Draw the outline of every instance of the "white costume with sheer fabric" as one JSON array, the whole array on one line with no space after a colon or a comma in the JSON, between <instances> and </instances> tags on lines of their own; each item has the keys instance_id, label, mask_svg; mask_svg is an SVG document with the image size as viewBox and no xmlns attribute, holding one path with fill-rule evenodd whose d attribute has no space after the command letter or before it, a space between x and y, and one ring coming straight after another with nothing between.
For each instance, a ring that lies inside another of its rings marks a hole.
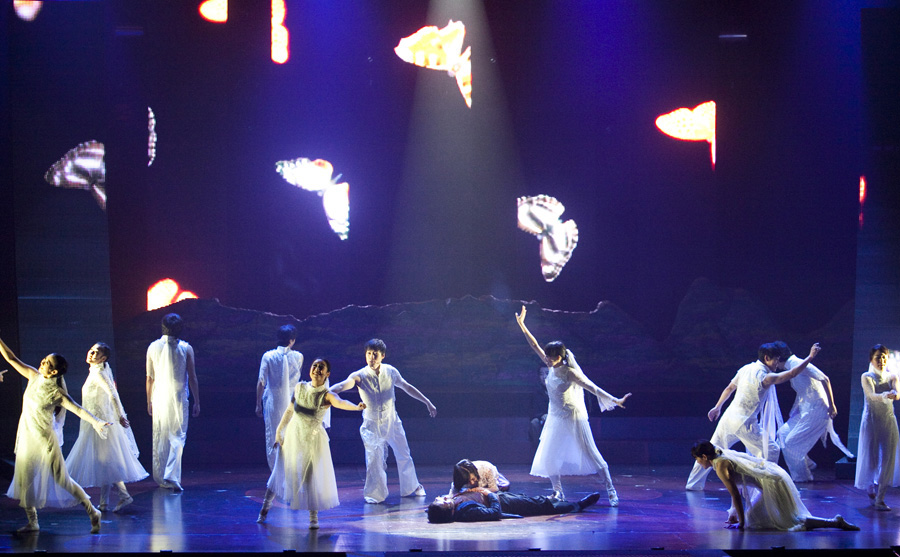
<instances>
[{"instance_id":1,"label":"white costume with sheer fabric","mask_svg":"<svg viewBox=\"0 0 900 557\"><path fill-rule=\"evenodd\" d=\"M84 421L80 423L79 435L66 460L66 465L72 478L84 487L113 485L118 482L135 482L145 478L149 475L137 459L139 452L131 429L122 427L119 421L125 414L116 388L111 369L106 362L101 365L91 365L89 374L82 388L82 407L103 421L110 422L107 439L102 439L90 424Z\"/></svg>"},{"instance_id":2,"label":"white costume with sheer fabric","mask_svg":"<svg viewBox=\"0 0 900 557\"><path fill-rule=\"evenodd\" d=\"M326 403L327 386L314 387L308 382L300 382L295 386L292 400L294 413L289 423L284 429L284 444L279 449L274 468L267 483L267 488L293 509L326 510L340 505L328 436L323 425L323 419L330 406Z\"/></svg>"},{"instance_id":3,"label":"white costume with sheer fabric","mask_svg":"<svg viewBox=\"0 0 900 557\"><path fill-rule=\"evenodd\" d=\"M481 460L473 460L472 463L478 472L479 480L478 486L493 492L509 489L509 482L492 462ZM454 496L458 494L454 487L452 481L448 495Z\"/></svg>"},{"instance_id":4,"label":"white costume with sheer fabric","mask_svg":"<svg viewBox=\"0 0 900 557\"><path fill-rule=\"evenodd\" d=\"M766 386L762 383L769 371L763 362L758 361L741 367L729 384L735 385L734 398L720 417L710 442L718 447L730 448L740 440L749 454L777 462L780 452L776 440L776 434L782 420L775 389ZM702 490L710 470L695 463L686 485L686 490ZM760 424L765 423L768 431L764 431Z\"/></svg>"},{"instance_id":5,"label":"white costume with sheer fabric","mask_svg":"<svg viewBox=\"0 0 900 557\"><path fill-rule=\"evenodd\" d=\"M875 500L882 501L887 487L900 485L900 469L897 465L898 455L898 426L894 411L894 401L881 395L896 388L896 374L886 371L882 372L870 364L868 371L862 374L862 383L865 400L860 426L855 485L859 489L870 490L874 484L878 492Z\"/></svg>"},{"instance_id":6,"label":"white costume with sheer fabric","mask_svg":"<svg viewBox=\"0 0 900 557\"><path fill-rule=\"evenodd\" d=\"M153 380L153 386L151 398L152 414L153 447L152 466L153 479L162 486L169 487L171 482L181 482L181 464L188 426L189 406L189 390L187 372L187 361L193 361L194 356L192 347L186 342L168 335L164 335L148 346L146 362L147 376Z\"/></svg>"},{"instance_id":7,"label":"white costume with sheer fabric","mask_svg":"<svg viewBox=\"0 0 900 557\"><path fill-rule=\"evenodd\" d=\"M275 433L285 411L289 406L294 387L300 380L303 361L303 354L286 346L280 346L266 352L261 359L258 381L265 386L262 397L262 408L265 427L265 438L268 463L271 471L274 467L277 451L275 444Z\"/></svg>"},{"instance_id":8,"label":"white costume with sheer fabric","mask_svg":"<svg viewBox=\"0 0 900 557\"><path fill-rule=\"evenodd\" d=\"M549 398L548 412L531 469L530 475L552 478L563 475L580 475L603 474L608 489L612 487L608 466L596 446L588 420L588 415L584 400L584 390L587 389L596 396L601 410L606 411L616 407L615 398L597 386L586 376L578 365L572 352L567 350L567 363L550 369L546 379L546 385Z\"/></svg>"},{"instance_id":9,"label":"white costume with sheer fabric","mask_svg":"<svg viewBox=\"0 0 900 557\"><path fill-rule=\"evenodd\" d=\"M802 529L806 519L810 514L801 499L799 492L786 471L776 464L748 454L720 448L720 455L714 460L725 459L737 475L736 482L741 492L744 506L745 527L749 529L774 529L781 530ZM729 517L737 517L730 511Z\"/></svg>"},{"instance_id":10,"label":"white costume with sheer fabric","mask_svg":"<svg viewBox=\"0 0 900 557\"><path fill-rule=\"evenodd\" d=\"M69 476L54 427L54 410L62 402L63 392L55 378L48 379L35 372L29 381L23 396L22 411L18 425L15 449L15 467L12 481L6 494L10 498L19 500L19 505L24 508L69 507L89 499L80 486Z\"/></svg>"},{"instance_id":11,"label":"white costume with sheer fabric","mask_svg":"<svg viewBox=\"0 0 900 557\"><path fill-rule=\"evenodd\" d=\"M834 429L829 413L829 404L823 381L827 381L827 376L810 363L800 374L791 379L791 385L796 392L796 397L788 419L778 430L778 441L783 453L792 478L794 482L803 482L812 481L813 477L810 466L814 464L806 455L820 439L824 446L829 436L835 445L850 458L854 457L840 440ZM801 359L793 355L787 360L787 367L790 369L802 363Z\"/></svg>"}]
</instances>

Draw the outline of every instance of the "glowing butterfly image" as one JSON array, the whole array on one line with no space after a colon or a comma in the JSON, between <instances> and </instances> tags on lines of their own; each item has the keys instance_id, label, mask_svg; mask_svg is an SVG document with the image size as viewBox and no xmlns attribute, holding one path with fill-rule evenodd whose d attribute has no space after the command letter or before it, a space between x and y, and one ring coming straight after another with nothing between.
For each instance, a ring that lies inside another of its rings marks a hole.
<instances>
[{"instance_id":1,"label":"glowing butterfly image","mask_svg":"<svg viewBox=\"0 0 900 557\"><path fill-rule=\"evenodd\" d=\"M693 141L699 141L704 140L710 142L712 168L715 168L716 154L716 105L714 101L709 101L699 105L693 109L681 108L660 116L656 120L656 126L664 133L677 139Z\"/></svg>"},{"instance_id":2,"label":"glowing butterfly image","mask_svg":"<svg viewBox=\"0 0 900 557\"><path fill-rule=\"evenodd\" d=\"M80 144L68 152L47 171L44 177L47 182L54 186L64 188L89 190L102 210L106 210L107 196L105 186L105 178L104 145L96 141L89 141Z\"/></svg>"},{"instance_id":3,"label":"glowing butterfly image","mask_svg":"<svg viewBox=\"0 0 900 557\"><path fill-rule=\"evenodd\" d=\"M182 291L178 283L170 277L159 281L150 287L147 292L147 311L151 311L159 308L164 307L185 299L197 299L197 295L189 291Z\"/></svg>"},{"instance_id":4,"label":"glowing butterfly image","mask_svg":"<svg viewBox=\"0 0 900 557\"><path fill-rule=\"evenodd\" d=\"M557 278L563 267L570 259L578 241L578 228L572 219L563 222L559 219L566 208L554 197L543 195L538 196L518 198L518 227L522 230L537 236L541 243L540 247L541 265L543 277L547 282L551 282Z\"/></svg>"},{"instance_id":5,"label":"glowing butterfly image","mask_svg":"<svg viewBox=\"0 0 900 557\"><path fill-rule=\"evenodd\" d=\"M349 233L349 184L345 182L338 183L340 175L332 178L333 168L332 164L325 160L320 159L312 160L305 158L299 158L291 160L281 161L276 162L276 171L289 183L305 190L315 192L322 197L325 211L330 227L342 240L346 240Z\"/></svg>"},{"instance_id":6,"label":"glowing butterfly image","mask_svg":"<svg viewBox=\"0 0 900 557\"><path fill-rule=\"evenodd\" d=\"M206 0L200 4L198 9L201 16L208 21L218 23L223 23L227 22L228 12L228 0Z\"/></svg>"},{"instance_id":7,"label":"glowing butterfly image","mask_svg":"<svg viewBox=\"0 0 900 557\"><path fill-rule=\"evenodd\" d=\"M14 0L13 3L14 9L18 17L24 21L32 21L36 18L42 7L43 3L42 1L34 0Z\"/></svg>"},{"instance_id":8,"label":"glowing butterfly image","mask_svg":"<svg viewBox=\"0 0 900 557\"><path fill-rule=\"evenodd\" d=\"M414 34L402 39L394 51L404 61L424 68L447 71L451 76L455 77L460 91L468 107L472 107L472 92L471 47L467 47L463 53L462 46L465 36L465 27L462 22L450 20L447 26L441 29L434 26L427 26L420 29Z\"/></svg>"},{"instance_id":9,"label":"glowing butterfly image","mask_svg":"<svg viewBox=\"0 0 900 557\"><path fill-rule=\"evenodd\" d=\"M157 135L155 130L156 124L155 115L151 107L148 107L148 167L153 163L156 157L156 153Z\"/></svg>"}]
</instances>

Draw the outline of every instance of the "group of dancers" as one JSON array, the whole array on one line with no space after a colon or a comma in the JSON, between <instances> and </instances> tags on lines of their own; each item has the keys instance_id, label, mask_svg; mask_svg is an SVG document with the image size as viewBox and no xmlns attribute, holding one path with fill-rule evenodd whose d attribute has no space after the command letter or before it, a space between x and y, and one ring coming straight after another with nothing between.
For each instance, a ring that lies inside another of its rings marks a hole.
<instances>
[{"instance_id":1,"label":"group of dancers","mask_svg":"<svg viewBox=\"0 0 900 557\"><path fill-rule=\"evenodd\" d=\"M264 419L268 462L271 472L257 521L264 523L276 497L291 508L309 511L309 528L319 528L318 512L338 506L339 499L327 432L331 408L362 412L361 438L365 448L367 470L363 494L366 504L379 504L388 497L386 466L388 446L395 453L402 497L425 497L425 489L418 480L403 426L395 408L395 387L424 404L432 418L438 413L431 401L384 360L388 349L380 338L365 343L365 366L334 386L329 386L330 362L320 358L312 361L308 381L300 379L304 356L293 349L298 331L288 324L278 331L278 347L263 354L257 386L256 413ZM727 527L791 529L833 528L859 529L838 515L829 520L811 516L799 497L794 481L810 481L813 464L806 454L815 442L828 435L847 455L831 424L836 411L828 376L810 364L821 348L816 343L803 361L793 355L785 343L777 342L761 345L758 360L740 369L708 414L710 421L720 420L710 441L699 442L691 450L696 463L685 488L702 489L709 471L714 469L732 496ZM17 436L14 478L7 493L25 509L28 522L21 532L38 531L37 509L46 506L63 507L81 503L90 517L92 533L99 533L101 512L108 510L111 490L119 495L113 513L134 501L124 485L149 476L137 460L138 452L108 364L109 346L97 342L86 355L91 370L82 390L82 406L70 398L63 380L68 364L60 354L48 354L37 369L23 363L0 339L0 354L28 381ZM577 512L598 502L599 492L574 503L567 503L560 476L593 475L606 492L610 507L620 504L607 464L594 443L584 399L584 390L596 397L602 412L624 406L631 393L616 398L596 385L582 372L573 353L557 340L541 346L525 325L526 307L515 318L528 343L548 369L545 382L550 402L530 474L551 480L551 497L504 494L509 484L490 462L462 460L455 467L452 491L429 505L429 519L436 523L457 520L492 520L507 516ZM153 478L161 487L181 491L181 460L189 415L199 415L199 394L192 347L178 337L184 322L176 313L163 317L163 334L147 351L147 410L153 418ZM869 370L862 376L865 404L860 434L855 486L867 492L875 509L890 510L883 500L887 486L899 484L895 465L899 434L892 402L900 397L900 379L887 370L888 350L879 344L871 350ZM67 459L63 459L58 426L66 409L82 418L79 436ZM798 394L788 422L782 423L773 386L790 380ZM100 506L96 509L82 487L101 487ZM338 394L356 387L362 401L358 405L344 400ZM776 464L783 449L791 475ZM748 453L730 450L740 440ZM723 414L722 408L733 393L735 397Z\"/></svg>"}]
</instances>

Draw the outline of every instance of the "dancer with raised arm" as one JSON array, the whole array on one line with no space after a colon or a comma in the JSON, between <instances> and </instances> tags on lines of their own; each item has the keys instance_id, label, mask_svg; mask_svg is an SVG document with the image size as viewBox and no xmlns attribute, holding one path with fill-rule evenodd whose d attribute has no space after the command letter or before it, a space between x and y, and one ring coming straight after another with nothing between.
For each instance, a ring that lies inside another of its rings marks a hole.
<instances>
[{"instance_id":1,"label":"dancer with raised arm","mask_svg":"<svg viewBox=\"0 0 900 557\"><path fill-rule=\"evenodd\" d=\"M309 382L301 381L295 386L290 408L285 411L276 432L276 442L279 448L274 468L267 483L267 489L257 522L265 522L275 496L295 509L305 509L309 511L309 529L319 529L318 511L336 507L339 503L337 487L329 444L329 438L322 423L326 412L331 407L353 411L363 411L366 407L365 403L353 404L328 391L326 381L330 374L330 363L323 359L316 359L311 366Z\"/></svg>"},{"instance_id":2,"label":"dancer with raised arm","mask_svg":"<svg viewBox=\"0 0 900 557\"><path fill-rule=\"evenodd\" d=\"M780 415L776 395L771 386L788 381L802 372L821 349L817 343L811 347L809 356L789 371L783 371L787 358L776 343L765 343L758 348L758 361L741 367L720 396L716 404L708 413L708 418L712 423L721 417L710 441L718 447L728 449L739 441L743 443L746 450L749 454L777 463L780 451L776 442L777 436L776 417ZM710 470L695 463L686 485L686 490L702 490ZM723 414L722 407L734 392L734 398Z\"/></svg>"},{"instance_id":3,"label":"dancer with raised arm","mask_svg":"<svg viewBox=\"0 0 900 557\"><path fill-rule=\"evenodd\" d=\"M66 460L66 465L72 478L84 487L101 487L99 510L104 511L108 509L111 487L115 487L118 495L118 501L112 512L117 512L134 501L124 484L142 480L149 475L138 460L139 452L109 365L110 347L104 343L95 343L89 351L85 360L90 366L88 376L82 388L82 406L100 419L112 424L108 429L108 437L102 437L85 421L81 422L79 435Z\"/></svg>"},{"instance_id":4,"label":"dancer with raised arm","mask_svg":"<svg viewBox=\"0 0 900 557\"><path fill-rule=\"evenodd\" d=\"M112 424L98 419L75 402L61 385L62 376L67 372L67 362L60 354L52 353L47 355L36 369L22 362L0 338L0 355L19 373L29 381L23 396L22 410L18 426L15 449L15 465L13 478L6 495L12 499L19 499L19 505L24 508L29 523L18 530L21 534L40 530L36 509L47 507L67 507L80 503L85 509L91 521L91 533L99 533L101 524L101 512L92 505L89 495L68 474L58 439L53 427L53 411L60 406L76 414L81 419L89 422L101 437L106 436L106 428Z\"/></svg>"},{"instance_id":5,"label":"dancer with raised arm","mask_svg":"<svg viewBox=\"0 0 900 557\"><path fill-rule=\"evenodd\" d=\"M840 515L827 519L812 516L800 498L799 492L786 471L776 464L748 454L717 447L708 441L701 441L692 446L691 453L699 467L707 470L714 469L731 496L732 504L726 523L726 529L771 529L797 531L824 528L836 528L844 530L860 530L857 526L849 523Z\"/></svg>"},{"instance_id":6,"label":"dancer with raised arm","mask_svg":"<svg viewBox=\"0 0 900 557\"><path fill-rule=\"evenodd\" d=\"M531 469L531 475L550 478L555 498L566 500L561 483L561 475L596 475L606 489L610 506L618 506L619 500L611 479L609 468L596 446L588 420L583 391L587 390L597 398L601 410L606 411L623 406L632 393L616 398L594 384L583 372L576 361L573 353L560 341L550 342L542 348L525 324L526 309L523 304L520 314L516 314L516 320L531 347L549 369L546 384L549 400L548 412Z\"/></svg>"},{"instance_id":7,"label":"dancer with raised arm","mask_svg":"<svg viewBox=\"0 0 900 557\"><path fill-rule=\"evenodd\" d=\"M861 379L865 401L860 426L855 486L866 491L875 509L881 511L889 511L890 507L883 501L888 487L898 485L897 455L898 443L898 426L894 411L894 401L900 399L900 378L887 370L889 351L884 345L877 344L870 351L870 362L868 370L862 374Z\"/></svg>"}]
</instances>

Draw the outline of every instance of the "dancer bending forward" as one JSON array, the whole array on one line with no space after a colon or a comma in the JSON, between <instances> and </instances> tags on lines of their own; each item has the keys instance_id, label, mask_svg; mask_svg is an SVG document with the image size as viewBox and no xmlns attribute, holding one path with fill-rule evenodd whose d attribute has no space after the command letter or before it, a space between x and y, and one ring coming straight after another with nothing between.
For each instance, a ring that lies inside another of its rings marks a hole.
<instances>
[{"instance_id":1,"label":"dancer bending forward","mask_svg":"<svg viewBox=\"0 0 900 557\"><path fill-rule=\"evenodd\" d=\"M564 475L589 475L598 474L607 491L610 506L618 506L618 496L611 479L608 466L597 448L589 425L583 390L587 390L596 396L602 411L622 407L632 393L616 398L597 386L583 373L571 351L567 350L562 342L552 341L542 348L525 325L526 308L523 304L521 314L516 314L516 320L533 350L550 369L546 379L546 386L549 397L548 413L530 473L537 476L550 478L556 499L565 500L560 477Z\"/></svg>"},{"instance_id":2,"label":"dancer bending forward","mask_svg":"<svg viewBox=\"0 0 900 557\"><path fill-rule=\"evenodd\" d=\"M29 523L18 532L34 532L39 530L37 510L46 506L67 507L80 503L85 509L91 520L91 533L99 533L101 522L101 513L91 504L89 495L68 474L58 439L52 424L55 409L59 406L90 422L99 435L105 436L105 428L111 424L98 419L75 402L67 393L61 383L62 376L67 372L67 362L61 355L52 353L43 358L38 370L23 363L0 338L0 353L28 382L23 398L22 411L18 426L15 450L16 459L13 478L7 493L8 497L19 500L19 505L25 509Z\"/></svg>"},{"instance_id":3,"label":"dancer bending forward","mask_svg":"<svg viewBox=\"0 0 900 557\"><path fill-rule=\"evenodd\" d=\"M329 438L322 423L326 411L332 406L340 409L361 411L366 407L364 403L355 405L330 392L325 383L330 374L330 363L323 359L315 359L310 370L310 382L301 381L295 386L291 404L284 413L276 432L276 442L280 448L276 457L275 465L267 484L267 489L257 522L264 523L275 496L295 510L304 509L309 510L309 529L318 529L318 511L336 507L339 503L336 481L329 445Z\"/></svg>"},{"instance_id":4,"label":"dancer bending forward","mask_svg":"<svg viewBox=\"0 0 900 557\"><path fill-rule=\"evenodd\" d=\"M845 530L860 530L857 526L849 523L840 515L827 519L811 516L801 499L798 490L788 474L777 464L745 453L719 448L708 441L700 441L692 447L691 452L697 463L705 469L713 468L731 496L732 504L725 528L738 529L771 529L797 531L821 528L837 528Z\"/></svg>"},{"instance_id":5,"label":"dancer bending forward","mask_svg":"<svg viewBox=\"0 0 900 557\"><path fill-rule=\"evenodd\" d=\"M111 487L115 486L119 501L112 512L117 512L134 501L124 484L142 480L149 475L138 460L139 452L128 420L120 399L108 360L111 348L104 343L96 343L88 352L86 360L90 367L88 376L82 388L82 406L97 417L112 424L108 430L108 437L102 437L86 422L82 421L77 439L66 460L66 465L72 478L84 487L101 487L99 510L104 511L108 509Z\"/></svg>"}]
</instances>

